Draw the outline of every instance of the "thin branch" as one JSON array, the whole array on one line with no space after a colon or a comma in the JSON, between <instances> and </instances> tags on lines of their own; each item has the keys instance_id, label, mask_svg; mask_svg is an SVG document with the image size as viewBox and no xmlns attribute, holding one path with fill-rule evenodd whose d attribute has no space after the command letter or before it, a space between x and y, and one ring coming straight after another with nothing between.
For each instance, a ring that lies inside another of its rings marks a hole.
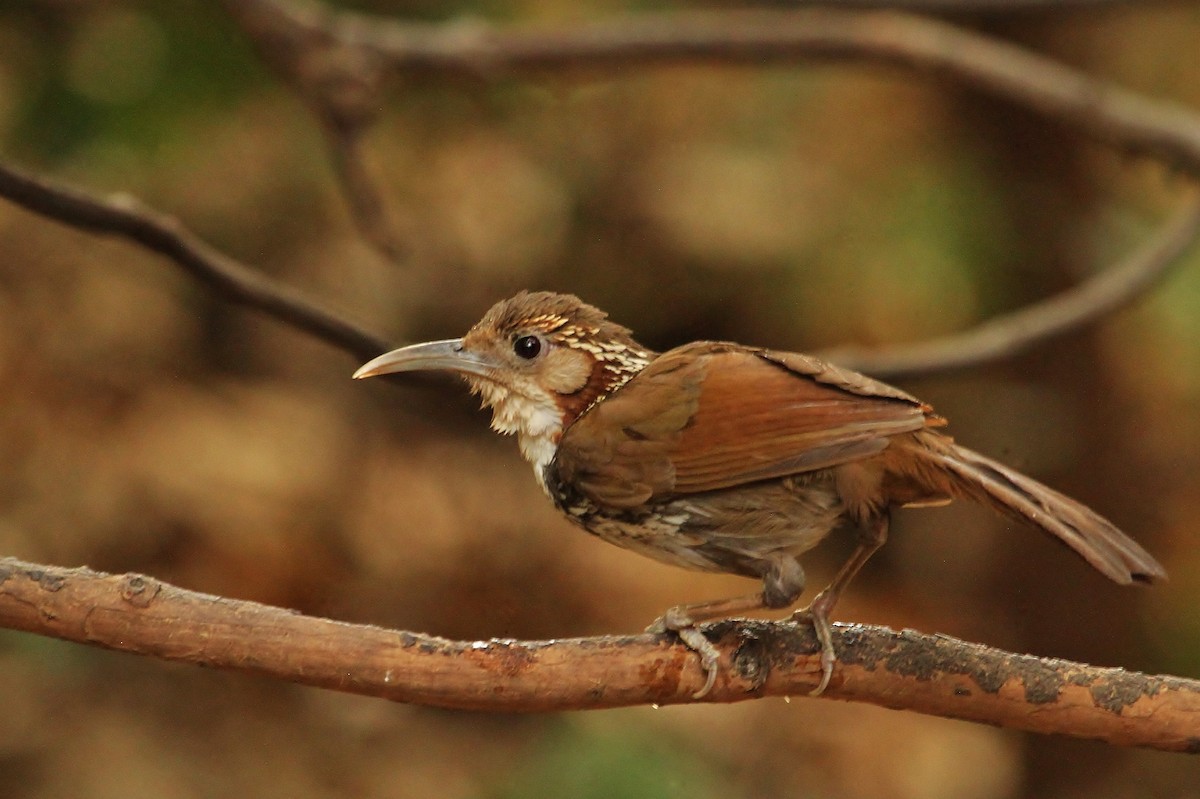
<instances>
[{"instance_id":1,"label":"thin branch","mask_svg":"<svg viewBox=\"0 0 1200 799\"><path fill-rule=\"evenodd\" d=\"M1091 279L1055 296L985 322L964 332L908 346L893 345L877 352L846 348L823 353L829 360L882 379L894 380L976 366L1011 357L1051 338L1080 329L1132 304L1160 282L1192 245L1200 228L1200 195L1193 189L1185 202L1160 229L1122 262L1099 273Z\"/></svg>"},{"instance_id":2,"label":"thin branch","mask_svg":"<svg viewBox=\"0 0 1200 799\"><path fill-rule=\"evenodd\" d=\"M285 285L270 280L201 241L176 221L127 196L105 199L37 177L0 162L0 195L31 211L84 231L122 237L167 257L228 300L253 308L365 360L388 348L387 342L345 319L319 307ZM1124 261L1065 293L984 323L962 333L915 345L889 348L872 353L850 350L825 353L831 360L883 379L897 379L980 365L1009 357L1044 341L1095 322L1141 297L1178 263L1200 228L1200 201L1194 192L1180 209L1147 242Z\"/></svg>"},{"instance_id":3,"label":"thin branch","mask_svg":"<svg viewBox=\"0 0 1200 799\"><path fill-rule=\"evenodd\" d=\"M382 84L385 76L379 58L364 48L345 44L323 31L296 24L283 9L240 0L225 0L226 11L242 27L262 60L287 82L313 113L323 129L339 185L353 221L366 242L381 256L395 265L405 264L408 249L380 188L383 180L368 166L360 142L382 109Z\"/></svg>"},{"instance_id":4,"label":"thin branch","mask_svg":"<svg viewBox=\"0 0 1200 799\"><path fill-rule=\"evenodd\" d=\"M225 5L259 41L269 41L272 52L287 53L297 74L319 73L324 64L333 63L339 71L354 60L343 54L356 52L358 61L398 77L494 79L516 75L549 75L559 79L625 72L631 67L694 64L764 66L774 63L849 61L873 62L954 79L1034 110L1111 144L1153 155L1200 176L1200 116L1184 106L1138 94L1022 48L942 22L895 12L868 12L827 9L678 13L640 16L564 28L495 26L474 20L449 24L403 22L351 12L336 12L318 3L274 0L225 0ZM304 85L309 93L340 82L310 79Z\"/></svg>"},{"instance_id":5,"label":"thin branch","mask_svg":"<svg viewBox=\"0 0 1200 799\"><path fill-rule=\"evenodd\" d=\"M844 8L871 10L893 10L911 12L997 15L1030 12L1068 12L1094 8L1144 6L1152 4L1146 0L789 0L788 5L799 8L807 7ZM1181 5L1187 0L1157 0L1157 5Z\"/></svg>"},{"instance_id":6,"label":"thin branch","mask_svg":"<svg viewBox=\"0 0 1200 799\"><path fill-rule=\"evenodd\" d=\"M709 62L763 64L774 60L851 59L874 60L920 70L935 70L1043 112L1116 144L1151 152L1200 175L1200 116L1185 108L1129 92L1026 50L945 24L899 14L834 11L683 14L638 17L569 29L495 28L473 21L469 25L406 23L331 10L326 6L274 0L226 0L226 6L270 61L287 76L311 106L338 110L338 117L354 122L346 141L355 146L386 70L403 75L471 75L483 78L538 70L569 78L583 71L614 70L633 64ZM1076 329L1136 300L1175 263L1196 233L1197 207L1190 203L1126 262L1065 294L942 340L875 353L841 350L832 359L882 378L894 379L972 366L1007 357L1042 340ZM351 147L334 148L344 188L361 229L380 251L389 252L397 241L393 227L385 223L376 185Z\"/></svg>"},{"instance_id":7,"label":"thin branch","mask_svg":"<svg viewBox=\"0 0 1200 799\"><path fill-rule=\"evenodd\" d=\"M366 162L361 145L364 130L361 126L340 124L335 120L328 120L323 125L329 146L330 155L353 220L361 235L380 255L393 264L405 265L409 251L398 226L394 221L378 181Z\"/></svg>"},{"instance_id":8,"label":"thin branch","mask_svg":"<svg viewBox=\"0 0 1200 799\"><path fill-rule=\"evenodd\" d=\"M398 24L309 6L304 11L272 0L227 0L227 4L258 37L276 37L268 49L282 61L294 61L311 95L325 98L321 107L337 111L328 122L348 125L350 145L370 118L379 74L384 68L448 72L619 66L626 63L707 60L759 63L769 58L844 57L875 58L920 67L937 67L1063 117L1087 129L1133 146L1138 144L1200 169L1200 117L1189 111L1120 90L1018 48L934 22L892 14L769 14L643 18L580 30L490 32L482 28ZM102 199L0 165L0 195L43 215L91 232L122 236L166 256L232 301L251 306L363 358L385 349L385 342L259 275L198 239L177 221L128 198ZM872 356L844 355L842 360L882 377L912 376L994 360L1090 321L1135 299L1173 262L1195 229L1193 214L1186 208L1124 266L1068 294L950 339ZM379 203L375 186L352 147L343 147L340 171L358 223L380 250L395 254L400 247ZM742 20L731 29L723 20Z\"/></svg>"},{"instance_id":9,"label":"thin branch","mask_svg":"<svg viewBox=\"0 0 1200 799\"><path fill-rule=\"evenodd\" d=\"M0 162L0 195L28 210L78 229L96 234L120 237L166 257L228 301L257 310L362 358L372 357L387 348L383 340L364 331L351 322L315 304L290 287L271 280L202 241L175 219L149 208L134 198L124 195L103 198L32 175Z\"/></svg>"},{"instance_id":10,"label":"thin branch","mask_svg":"<svg viewBox=\"0 0 1200 799\"><path fill-rule=\"evenodd\" d=\"M1153 153L1200 174L1200 121L1185 108L1142 97L1020 48L943 23L895 13L852 11L846 7L919 8L956 11L1046 9L1093 4L1103 0L846 0L823 4L842 8L798 11L647 15L568 29L498 28L479 23L411 23L333 10L321 4L279 0L222 0L227 11L249 37L262 57L312 110L326 132L339 183L353 219L366 241L389 262L402 263L406 255L405 236L389 211L379 176L367 166L359 145L365 130L378 116L387 75L489 79L531 71L567 78L643 64L719 63L761 66L774 62L845 59L881 62L915 70L938 72L1071 123L1094 136L1129 148Z\"/></svg>"},{"instance_id":11,"label":"thin branch","mask_svg":"<svg viewBox=\"0 0 1200 799\"><path fill-rule=\"evenodd\" d=\"M1152 5L1144 0L791 0L789 5L799 8L812 6L826 8L868 8L875 11L933 12L963 14L1004 14L1034 11L1046 12L1079 11L1085 8L1097 8ZM1181 5L1185 0L1158 0L1158 5Z\"/></svg>"},{"instance_id":12,"label":"thin branch","mask_svg":"<svg viewBox=\"0 0 1200 799\"><path fill-rule=\"evenodd\" d=\"M137 574L114 575L33 564L0 558L0 626L101 647L398 701L450 708L523 712L686 703L705 680L694 653L666 636L645 635L531 642L508 640L457 642L420 634L309 617L284 609L192 592ZM1098 739L1115 744L1200 753L1200 681L1149 675L1006 652L949 638L860 625L836 625L835 642L840 658L826 696L1037 732ZM804 696L816 685L820 650L809 625L728 620L704 628L722 652L722 673L706 702L735 702L767 696Z\"/></svg>"}]
</instances>

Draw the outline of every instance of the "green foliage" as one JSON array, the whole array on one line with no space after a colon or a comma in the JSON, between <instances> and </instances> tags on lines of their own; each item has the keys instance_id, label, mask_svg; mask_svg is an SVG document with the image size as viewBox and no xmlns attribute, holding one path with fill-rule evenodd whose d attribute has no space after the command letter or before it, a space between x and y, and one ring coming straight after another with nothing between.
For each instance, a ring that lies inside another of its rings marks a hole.
<instances>
[{"instance_id":1,"label":"green foliage","mask_svg":"<svg viewBox=\"0 0 1200 799\"><path fill-rule=\"evenodd\" d=\"M156 148L197 114L212 114L264 84L266 74L243 38L236 36L214 3L188 2L107 5L40 14L19 8L0 12L0 25L15 45L0 54L0 72L24 73L19 95L11 102L9 128L12 140L20 146L26 158L46 162L67 159L101 141L142 150Z\"/></svg>"}]
</instances>

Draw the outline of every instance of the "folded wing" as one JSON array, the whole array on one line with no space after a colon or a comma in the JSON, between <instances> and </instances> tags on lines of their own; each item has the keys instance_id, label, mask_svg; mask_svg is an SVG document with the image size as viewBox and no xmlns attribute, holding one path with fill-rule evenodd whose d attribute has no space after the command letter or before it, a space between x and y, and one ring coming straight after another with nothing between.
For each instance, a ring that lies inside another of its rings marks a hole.
<instances>
[{"instance_id":1,"label":"folded wing","mask_svg":"<svg viewBox=\"0 0 1200 799\"><path fill-rule=\"evenodd\" d=\"M652 500L708 491L820 469L882 453L892 436L940 423L921 403L899 390L808 356L700 341L665 353L613 394L590 409L563 433L554 465L560 476L597 503L612 508L631 508Z\"/></svg>"}]
</instances>

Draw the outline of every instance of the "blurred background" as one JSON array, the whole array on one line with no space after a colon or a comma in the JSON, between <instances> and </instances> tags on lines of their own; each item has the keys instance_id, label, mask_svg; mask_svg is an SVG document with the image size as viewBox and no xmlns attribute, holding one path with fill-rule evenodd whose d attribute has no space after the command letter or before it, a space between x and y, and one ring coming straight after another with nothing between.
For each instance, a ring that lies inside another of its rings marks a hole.
<instances>
[{"instance_id":1,"label":"blurred background","mask_svg":"<svg viewBox=\"0 0 1200 799\"><path fill-rule=\"evenodd\" d=\"M259 62L242 32L210 1L0 0L0 158L99 192L127 192L180 219L207 241L399 342L459 335L495 301L523 288L577 292L658 349L705 337L810 351L842 344L885 346L950 333L1073 284L1137 246L1176 204L1181 186L1161 165L1091 144L1073 131L949 83L863 66L625 70L615 78L395 86L363 146L409 248L404 267L386 262L358 236L338 189L321 131L301 103ZM147 573L192 589L456 638L576 636L637 631L672 604L747 592L747 581L677 571L601 543L558 519L511 442L495 436L463 387L351 383L354 359L267 318L232 307L162 260L125 243L80 234L0 203L0 553L45 563ZM796 698L717 706L518 716L437 711L213 672L0 631L0 796L11 797L564 797L1200 797L1200 765L1190 758L1024 734L865 706ZM1200 249L1147 299L1098 326L997 366L903 384L949 417L958 440L1041 478L1108 515L1166 563L1172 581L1149 590L1119 589L1043 536L968 506L898 513L891 540L840 604L836 618L935 631L1023 652L1200 677ZM1200 109L1200 9L1183 2L968 19L971 24L1135 89ZM636 10L600 1L376 2L355 7L400 18L578 22ZM805 560L813 585L822 585L851 547L832 539Z\"/></svg>"}]
</instances>

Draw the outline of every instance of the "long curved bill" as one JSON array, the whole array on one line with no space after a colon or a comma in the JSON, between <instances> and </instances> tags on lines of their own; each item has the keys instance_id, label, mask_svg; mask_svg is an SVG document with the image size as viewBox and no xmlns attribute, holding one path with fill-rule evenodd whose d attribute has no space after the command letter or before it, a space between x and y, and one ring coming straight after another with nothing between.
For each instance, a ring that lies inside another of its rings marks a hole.
<instances>
[{"instance_id":1,"label":"long curved bill","mask_svg":"<svg viewBox=\"0 0 1200 799\"><path fill-rule=\"evenodd\" d=\"M478 354L464 349L461 339L450 339L412 345L391 351L377 357L360 367L353 375L353 379L361 379L380 375L403 372L439 370L456 372L484 377L488 377L493 374L498 365Z\"/></svg>"}]
</instances>

